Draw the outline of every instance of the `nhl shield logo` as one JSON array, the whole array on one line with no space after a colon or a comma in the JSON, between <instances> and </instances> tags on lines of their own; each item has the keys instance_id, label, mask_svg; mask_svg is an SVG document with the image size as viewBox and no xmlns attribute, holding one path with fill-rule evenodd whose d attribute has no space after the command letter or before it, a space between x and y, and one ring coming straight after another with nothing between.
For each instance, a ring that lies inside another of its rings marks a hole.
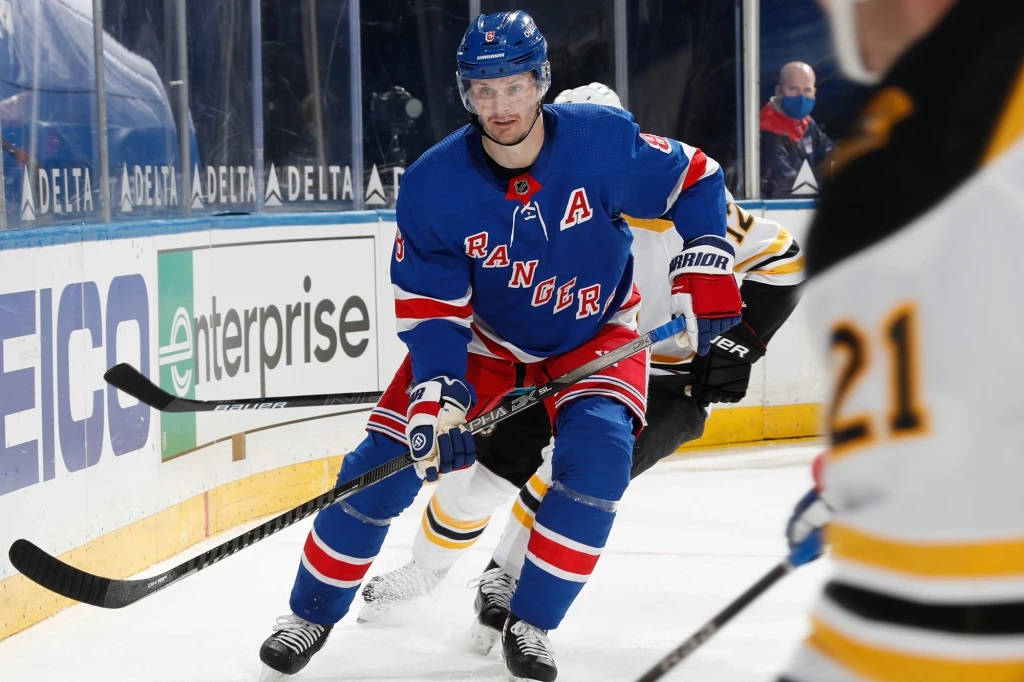
<instances>
[{"instance_id":1,"label":"nhl shield logo","mask_svg":"<svg viewBox=\"0 0 1024 682\"><path fill-rule=\"evenodd\" d=\"M542 188L541 184L531 177L527 172L509 179L507 192L505 199L520 202L525 206L529 203L532 197Z\"/></svg>"},{"instance_id":2,"label":"nhl shield logo","mask_svg":"<svg viewBox=\"0 0 1024 682\"><path fill-rule=\"evenodd\" d=\"M485 32L485 42L490 43L495 41L496 32L492 30Z\"/></svg>"}]
</instances>

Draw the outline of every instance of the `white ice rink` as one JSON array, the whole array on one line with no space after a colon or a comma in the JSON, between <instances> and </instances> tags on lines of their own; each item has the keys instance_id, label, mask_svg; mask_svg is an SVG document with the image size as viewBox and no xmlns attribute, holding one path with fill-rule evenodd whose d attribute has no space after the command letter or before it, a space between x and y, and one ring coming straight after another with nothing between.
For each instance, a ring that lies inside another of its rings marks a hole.
<instances>
[{"instance_id":1,"label":"white ice rink","mask_svg":"<svg viewBox=\"0 0 1024 682\"><path fill-rule=\"evenodd\" d=\"M803 444L705 453L700 456L663 462L634 481L622 502L615 527L597 569L560 628L551 635L561 682L631 682L776 564L786 551L782 530L792 506L810 485L809 463L821 445ZM287 612L287 597L310 521L306 520L121 611L79 605L0 643L0 680L11 682L41 681L168 682L257 680L262 669L256 652L278 615ZM360 626L351 612L334 630L324 649L292 681L365 681L434 682L449 680L504 680L504 666L496 652L485 658L470 653L465 645L474 593L464 585L485 566L506 515L503 509L479 541L455 567L435 595L422 600L387 625ZM785 577L663 679L708 682L770 681L805 633L807 611L828 568L824 559ZM395 522L370 576L406 562L414 531L431 490L426 487L409 511ZM162 571L243 531L236 529L193 548L146 573Z\"/></svg>"}]
</instances>

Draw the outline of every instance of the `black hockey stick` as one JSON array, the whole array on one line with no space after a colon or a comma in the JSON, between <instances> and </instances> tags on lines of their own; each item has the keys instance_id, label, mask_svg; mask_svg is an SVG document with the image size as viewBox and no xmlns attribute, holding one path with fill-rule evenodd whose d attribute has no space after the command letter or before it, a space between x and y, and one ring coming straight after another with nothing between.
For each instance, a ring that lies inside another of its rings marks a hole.
<instances>
[{"instance_id":1,"label":"black hockey stick","mask_svg":"<svg viewBox=\"0 0 1024 682\"><path fill-rule=\"evenodd\" d=\"M11 564L28 578L52 591L74 600L106 608L124 607L227 557L339 500L344 499L387 477L405 469L414 463L410 453L404 453L248 531L156 576L138 579L111 579L89 573L69 565L24 539L15 540L8 551ZM681 331L685 323L682 317L669 322L522 395L504 401L498 407L471 420L466 425L471 432L476 433L542 401L545 397Z\"/></svg>"},{"instance_id":2,"label":"black hockey stick","mask_svg":"<svg viewBox=\"0 0 1024 682\"><path fill-rule=\"evenodd\" d=\"M794 566L786 559L779 563L686 640L662 658L635 682L653 682L659 679L672 668L708 640L724 625L779 580L793 570Z\"/></svg>"},{"instance_id":3,"label":"black hockey stick","mask_svg":"<svg viewBox=\"0 0 1024 682\"><path fill-rule=\"evenodd\" d=\"M269 409L292 407L332 406L375 403L383 393L377 391L365 392L333 393L291 396L209 400L199 400L177 397L160 388L133 366L120 362L106 371L103 376L108 383L134 397L143 403L160 411L171 412L227 411Z\"/></svg>"}]
</instances>

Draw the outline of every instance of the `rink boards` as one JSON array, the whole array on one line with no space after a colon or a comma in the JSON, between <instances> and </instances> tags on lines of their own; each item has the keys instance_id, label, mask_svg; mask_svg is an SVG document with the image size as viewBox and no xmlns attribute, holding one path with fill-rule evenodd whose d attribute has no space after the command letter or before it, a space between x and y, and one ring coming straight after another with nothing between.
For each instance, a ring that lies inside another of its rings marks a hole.
<instances>
[{"instance_id":1,"label":"rink boards","mask_svg":"<svg viewBox=\"0 0 1024 682\"><path fill-rule=\"evenodd\" d=\"M201 399L382 390L405 351L396 336L388 266L396 229L391 210L326 214L235 216L50 228L0 233L0 538L2 549L22 536L82 567L112 577L134 574L212 534L313 498L330 485L341 455L358 441L366 413L355 408L315 408L191 414L161 414L104 384L101 373L117 362L131 362L172 395ZM755 368L748 397L738 407L715 411L702 444L815 435L822 376L807 343L806 325L799 310L773 341L770 355ZM0 561L0 640L64 608L68 602L34 586L12 570L4 551ZM769 213L800 238L809 213L802 201Z\"/></svg>"}]
</instances>

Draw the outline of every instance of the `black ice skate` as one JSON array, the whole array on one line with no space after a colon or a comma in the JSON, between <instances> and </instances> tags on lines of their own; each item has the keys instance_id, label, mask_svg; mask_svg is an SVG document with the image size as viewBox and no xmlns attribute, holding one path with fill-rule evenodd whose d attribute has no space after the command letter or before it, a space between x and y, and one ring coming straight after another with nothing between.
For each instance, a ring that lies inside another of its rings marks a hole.
<instances>
[{"instance_id":1,"label":"black ice skate","mask_svg":"<svg viewBox=\"0 0 1024 682\"><path fill-rule=\"evenodd\" d=\"M546 631L517 618L511 612L502 632L503 650L508 673L508 679L512 682L552 682L557 678L557 672Z\"/></svg>"},{"instance_id":2,"label":"black ice skate","mask_svg":"<svg viewBox=\"0 0 1024 682\"><path fill-rule=\"evenodd\" d=\"M365 604L356 618L358 623L365 623L376 621L393 609L397 608L429 593L441 582L448 572L448 568L433 571L412 559L410 562L390 572L372 578L361 591Z\"/></svg>"},{"instance_id":3,"label":"black ice skate","mask_svg":"<svg viewBox=\"0 0 1024 682\"><path fill-rule=\"evenodd\" d=\"M265 640L260 649L260 660L274 671L290 675L296 673L306 666L312 656L322 648L333 626L318 625L305 620L293 614L289 614L277 618L273 634Z\"/></svg>"},{"instance_id":4,"label":"black ice skate","mask_svg":"<svg viewBox=\"0 0 1024 682\"><path fill-rule=\"evenodd\" d=\"M468 586L477 588L474 605L476 613L476 618L470 632L471 648L480 655L487 655L499 639L509 612L510 601L518 581L509 575L491 559L484 573L471 581Z\"/></svg>"}]
</instances>

